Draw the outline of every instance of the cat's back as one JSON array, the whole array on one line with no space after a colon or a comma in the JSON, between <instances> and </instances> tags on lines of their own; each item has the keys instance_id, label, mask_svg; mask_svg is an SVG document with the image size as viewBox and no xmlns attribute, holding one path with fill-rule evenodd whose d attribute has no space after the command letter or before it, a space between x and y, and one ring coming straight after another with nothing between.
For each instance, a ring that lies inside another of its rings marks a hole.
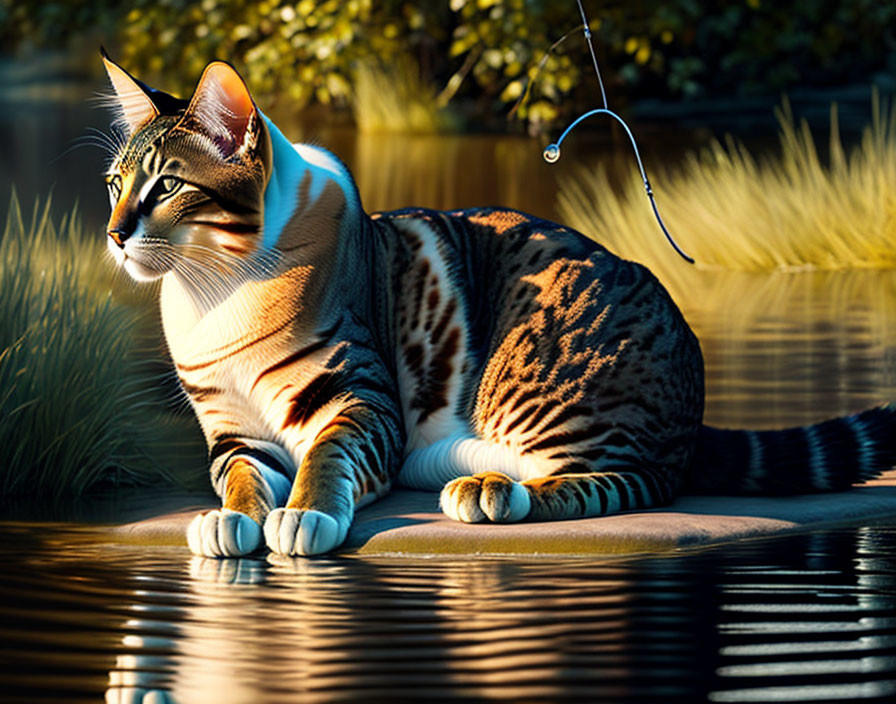
<instances>
[{"instance_id":1,"label":"cat's back","mask_svg":"<svg viewBox=\"0 0 896 704\"><path fill-rule=\"evenodd\" d=\"M438 269L444 282L463 299L473 337L487 336L503 313L512 313L524 299L533 299L526 292L553 290L567 286L592 286L597 280L600 300L605 304L627 306L651 301L672 312L678 311L663 287L645 266L618 257L595 241L569 227L514 209L493 207L446 211L413 208L374 214L374 218L394 232L404 253L405 285L423 278L419 273ZM487 339L473 340L475 348L478 342L487 346Z\"/></svg>"}]
</instances>

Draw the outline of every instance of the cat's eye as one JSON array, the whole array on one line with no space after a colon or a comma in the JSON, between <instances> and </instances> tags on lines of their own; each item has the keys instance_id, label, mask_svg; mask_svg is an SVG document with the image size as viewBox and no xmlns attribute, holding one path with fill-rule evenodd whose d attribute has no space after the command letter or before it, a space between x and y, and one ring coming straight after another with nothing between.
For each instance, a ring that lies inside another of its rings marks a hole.
<instances>
[{"instance_id":1,"label":"cat's eye","mask_svg":"<svg viewBox=\"0 0 896 704\"><path fill-rule=\"evenodd\" d=\"M156 185L153 189L156 201L163 199L171 195L177 191L183 183L182 179L172 176L162 176L156 181Z\"/></svg>"},{"instance_id":2,"label":"cat's eye","mask_svg":"<svg viewBox=\"0 0 896 704\"><path fill-rule=\"evenodd\" d=\"M122 185L121 177L119 175L115 175L108 179L106 183L111 207L114 207L121 195Z\"/></svg>"}]
</instances>

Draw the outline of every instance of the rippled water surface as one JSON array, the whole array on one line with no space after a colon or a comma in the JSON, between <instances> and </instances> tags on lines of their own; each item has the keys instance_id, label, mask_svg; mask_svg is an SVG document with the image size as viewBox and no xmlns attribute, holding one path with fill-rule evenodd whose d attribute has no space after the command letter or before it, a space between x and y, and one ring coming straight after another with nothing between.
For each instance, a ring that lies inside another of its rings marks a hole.
<instances>
[{"instance_id":1,"label":"rippled water surface","mask_svg":"<svg viewBox=\"0 0 896 704\"><path fill-rule=\"evenodd\" d=\"M313 560L257 559L219 561L190 557L185 550L105 545L88 532L58 526L4 526L0 538L5 575L0 585L0 645L4 675L0 700L21 701L120 701L142 689L165 689L177 702L416 701L461 699L515 701L820 701L896 697L896 524L792 536L659 557L551 560L362 559L349 557Z\"/></svg>"}]
</instances>

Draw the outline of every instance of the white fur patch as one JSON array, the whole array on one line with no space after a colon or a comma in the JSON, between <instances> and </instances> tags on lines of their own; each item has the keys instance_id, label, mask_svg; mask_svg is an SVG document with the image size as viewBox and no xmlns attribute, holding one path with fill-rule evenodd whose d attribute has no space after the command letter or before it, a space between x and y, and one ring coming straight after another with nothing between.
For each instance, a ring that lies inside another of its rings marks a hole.
<instances>
[{"instance_id":1,"label":"white fur patch","mask_svg":"<svg viewBox=\"0 0 896 704\"><path fill-rule=\"evenodd\" d=\"M187 539L190 549L194 554L207 557L233 557L248 554L257 548L261 541L261 528L251 518L239 512L226 509L220 509L197 515L187 528Z\"/></svg>"},{"instance_id":2,"label":"white fur patch","mask_svg":"<svg viewBox=\"0 0 896 704\"><path fill-rule=\"evenodd\" d=\"M272 511L265 520L264 533L267 545L275 553L288 556L299 555L309 556L329 552L343 542L347 534L348 525L343 525L330 515L314 510L303 511L296 509L284 508Z\"/></svg>"},{"instance_id":3,"label":"white fur patch","mask_svg":"<svg viewBox=\"0 0 896 704\"><path fill-rule=\"evenodd\" d=\"M423 490L438 491L448 482L459 477L468 476L487 471L497 471L519 481L535 474L529 470L529 462L508 447L481 440L466 434L455 434L425 447L412 451L405 460L398 477L398 482L406 487Z\"/></svg>"},{"instance_id":4,"label":"white fur patch","mask_svg":"<svg viewBox=\"0 0 896 704\"><path fill-rule=\"evenodd\" d=\"M469 433L469 423L460 417L461 395L464 380L463 363L468 353L468 331L463 309L463 299L452 285L446 256L442 251L438 237L425 221L409 218L394 221L394 226L411 233L410 237L418 239L422 243L412 266L428 261L428 272L422 300L410 300L415 293L405 289L402 304L408 308L419 306L421 310L416 327L403 328L402 332L407 334L407 342L397 347L399 394L406 426L408 450L415 450L430 445L447 437ZM458 344L449 361L452 373L447 380L444 396L447 404L430 413L421 421L422 410L411 405L419 386L417 375L411 371L406 359L405 351L413 345L423 349L422 366L426 367L438 351L434 346L431 331L425 326L428 315L426 299L433 289L439 293L439 302L434 318L439 321L450 301L456 304L445 330L459 330Z\"/></svg>"}]
</instances>

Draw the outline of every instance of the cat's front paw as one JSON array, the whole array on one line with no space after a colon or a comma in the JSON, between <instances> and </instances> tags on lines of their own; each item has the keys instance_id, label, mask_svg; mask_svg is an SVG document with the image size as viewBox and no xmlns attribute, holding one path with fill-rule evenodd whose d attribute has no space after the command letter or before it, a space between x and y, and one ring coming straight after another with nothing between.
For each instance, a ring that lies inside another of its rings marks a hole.
<instances>
[{"instance_id":1,"label":"cat's front paw","mask_svg":"<svg viewBox=\"0 0 896 704\"><path fill-rule=\"evenodd\" d=\"M470 477L462 477L452 480L443 487L440 497L440 504L443 512L452 519L464 522L473 523L488 520L494 522L513 522L522 520L528 515L531 506L529 492L523 485L498 472L483 472Z\"/></svg>"},{"instance_id":2,"label":"cat's front paw","mask_svg":"<svg viewBox=\"0 0 896 704\"><path fill-rule=\"evenodd\" d=\"M264 526L264 534L268 547L275 553L288 556L299 555L309 556L321 554L331 551L343 542L347 533L347 526L342 527L338 520L327 514L313 510L304 510L288 508L279 508L269 513Z\"/></svg>"},{"instance_id":3,"label":"cat's front paw","mask_svg":"<svg viewBox=\"0 0 896 704\"><path fill-rule=\"evenodd\" d=\"M187 540L191 551L196 555L208 557L237 557L253 552L261 543L261 527L246 514L223 508L204 513L195 517L187 529Z\"/></svg>"}]
</instances>

